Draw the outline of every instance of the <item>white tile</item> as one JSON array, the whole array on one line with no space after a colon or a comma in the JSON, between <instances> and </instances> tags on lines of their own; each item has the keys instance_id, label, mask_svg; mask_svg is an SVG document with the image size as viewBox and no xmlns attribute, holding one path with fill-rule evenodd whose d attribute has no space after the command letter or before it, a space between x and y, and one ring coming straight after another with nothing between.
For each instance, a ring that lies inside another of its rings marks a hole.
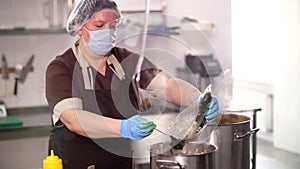
<instances>
[{"instance_id":1,"label":"white tile","mask_svg":"<svg viewBox=\"0 0 300 169\"><path fill-rule=\"evenodd\" d=\"M1 140L0 143L0 168L22 169L33 169L42 168L42 163L43 159L47 156L48 138L49 137L40 137L36 138L28 138L22 139L4 140L6 141Z\"/></svg>"}]
</instances>

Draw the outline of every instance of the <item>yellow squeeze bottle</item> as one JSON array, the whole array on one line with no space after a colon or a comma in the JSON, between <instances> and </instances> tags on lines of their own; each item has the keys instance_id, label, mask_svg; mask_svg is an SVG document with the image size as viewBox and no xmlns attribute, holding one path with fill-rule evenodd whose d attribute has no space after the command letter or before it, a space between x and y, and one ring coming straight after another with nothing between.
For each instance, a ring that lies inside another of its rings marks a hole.
<instances>
[{"instance_id":1,"label":"yellow squeeze bottle","mask_svg":"<svg viewBox=\"0 0 300 169\"><path fill-rule=\"evenodd\" d=\"M51 150L51 152L50 156L47 156L46 159L43 160L43 169L63 169L62 164L62 159L61 159L57 156L54 155L54 150Z\"/></svg>"}]
</instances>

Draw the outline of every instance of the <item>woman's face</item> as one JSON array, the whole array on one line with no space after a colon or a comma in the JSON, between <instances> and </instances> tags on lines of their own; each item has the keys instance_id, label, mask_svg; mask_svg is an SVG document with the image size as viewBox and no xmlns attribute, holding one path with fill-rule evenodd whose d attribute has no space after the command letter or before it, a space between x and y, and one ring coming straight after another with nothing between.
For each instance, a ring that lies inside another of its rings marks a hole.
<instances>
[{"instance_id":1,"label":"woman's face","mask_svg":"<svg viewBox=\"0 0 300 169\"><path fill-rule=\"evenodd\" d=\"M89 19L87 23L82 26L86 28L82 28L78 31L78 35L80 36L82 35L86 42L88 42L90 38L87 30L91 31L98 30L112 29L115 30L117 25L117 17L115 11L111 10L103 10L95 14Z\"/></svg>"}]
</instances>

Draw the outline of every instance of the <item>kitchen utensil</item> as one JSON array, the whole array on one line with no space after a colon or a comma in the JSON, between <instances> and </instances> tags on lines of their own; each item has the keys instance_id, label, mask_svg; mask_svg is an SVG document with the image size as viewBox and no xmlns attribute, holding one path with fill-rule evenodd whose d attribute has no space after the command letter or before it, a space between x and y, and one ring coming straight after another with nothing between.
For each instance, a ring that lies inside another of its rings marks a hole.
<instances>
[{"instance_id":1,"label":"kitchen utensil","mask_svg":"<svg viewBox=\"0 0 300 169\"><path fill-rule=\"evenodd\" d=\"M23 122L17 118L13 116L8 116L4 117L1 117L0 120L0 128L7 128L21 126L23 125Z\"/></svg>"},{"instance_id":2,"label":"kitchen utensil","mask_svg":"<svg viewBox=\"0 0 300 169\"><path fill-rule=\"evenodd\" d=\"M22 83L24 83L25 80L27 76L28 72L29 72L34 60L34 55L32 55L29 60L28 60L26 64L23 68L19 75L19 77L16 77L15 80L14 94L17 95L18 81Z\"/></svg>"},{"instance_id":3,"label":"kitchen utensil","mask_svg":"<svg viewBox=\"0 0 300 169\"><path fill-rule=\"evenodd\" d=\"M171 147L169 141L164 143L158 143L150 146L150 165L151 169L214 169L215 154L217 147L211 144L205 144L189 143L185 146L183 150L179 150L173 151L172 147Z\"/></svg>"},{"instance_id":4,"label":"kitchen utensil","mask_svg":"<svg viewBox=\"0 0 300 169\"><path fill-rule=\"evenodd\" d=\"M2 79L7 79L5 80L9 79L8 65L7 62L5 55L3 53L2 58L1 64L2 70L1 74L2 72Z\"/></svg>"},{"instance_id":5,"label":"kitchen utensil","mask_svg":"<svg viewBox=\"0 0 300 169\"><path fill-rule=\"evenodd\" d=\"M141 53L138 59L136 66L135 73L132 78L132 86L137 99L137 104L139 108L139 111L143 111L146 110L146 107L144 102L139 92L139 87L140 75L142 68L142 64L144 60L144 56L145 52L147 35L148 30L148 26L150 10L150 0L146 0L145 11L144 25L143 29L142 44L142 48Z\"/></svg>"},{"instance_id":6,"label":"kitchen utensil","mask_svg":"<svg viewBox=\"0 0 300 169\"><path fill-rule=\"evenodd\" d=\"M185 109L177 115L175 119L171 124L166 133L171 136L172 141L172 145L176 149L182 149L185 143L189 142L191 140L195 137L195 135L199 133L206 123L206 118L205 120L204 114L207 110L212 97L211 94L211 85L209 85L201 95L199 101L194 102L194 103Z\"/></svg>"},{"instance_id":7,"label":"kitchen utensil","mask_svg":"<svg viewBox=\"0 0 300 169\"><path fill-rule=\"evenodd\" d=\"M1 71L3 82L3 87L2 85L3 92L4 93L1 95L5 97L7 92L6 93L7 81L9 78L9 74L7 61L5 56L3 53L1 63L2 73Z\"/></svg>"},{"instance_id":8,"label":"kitchen utensil","mask_svg":"<svg viewBox=\"0 0 300 169\"><path fill-rule=\"evenodd\" d=\"M249 137L254 134L259 130L258 128L250 129L250 123L251 119L249 117L242 115L229 113L229 114L224 113L222 116L218 124L210 124L205 127L206 132L211 133L209 138L208 143L216 145L219 148L215 155L216 169L250 169L250 141ZM197 142L197 138L194 138L195 142Z\"/></svg>"},{"instance_id":9,"label":"kitchen utensil","mask_svg":"<svg viewBox=\"0 0 300 169\"><path fill-rule=\"evenodd\" d=\"M158 132L167 136L171 137L173 137L168 134L156 128L154 130L158 131Z\"/></svg>"}]
</instances>

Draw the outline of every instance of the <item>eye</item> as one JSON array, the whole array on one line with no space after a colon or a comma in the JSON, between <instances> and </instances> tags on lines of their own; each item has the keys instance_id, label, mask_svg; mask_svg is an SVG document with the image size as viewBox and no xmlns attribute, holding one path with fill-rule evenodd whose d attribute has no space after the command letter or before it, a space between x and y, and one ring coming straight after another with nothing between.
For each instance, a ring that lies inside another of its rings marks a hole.
<instances>
[{"instance_id":1,"label":"eye","mask_svg":"<svg viewBox=\"0 0 300 169\"><path fill-rule=\"evenodd\" d=\"M101 28L105 25L103 24L96 24L97 29L98 28Z\"/></svg>"}]
</instances>

